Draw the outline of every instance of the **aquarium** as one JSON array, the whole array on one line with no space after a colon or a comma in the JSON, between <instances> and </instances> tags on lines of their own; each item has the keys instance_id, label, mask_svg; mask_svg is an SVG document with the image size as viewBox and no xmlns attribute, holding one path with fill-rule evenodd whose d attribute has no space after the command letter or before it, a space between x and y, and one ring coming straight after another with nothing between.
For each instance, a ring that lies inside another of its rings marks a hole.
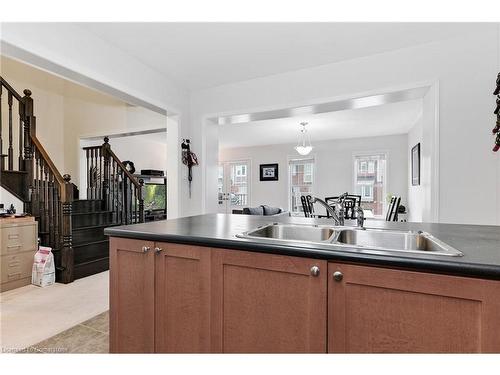
<instances>
[{"instance_id":1,"label":"aquarium","mask_svg":"<svg viewBox=\"0 0 500 375\"><path fill-rule=\"evenodd\" d=\"M151 210L166 209L166 185L162 184L144 184L144 210Z\"/></svg>"}]
</instances>

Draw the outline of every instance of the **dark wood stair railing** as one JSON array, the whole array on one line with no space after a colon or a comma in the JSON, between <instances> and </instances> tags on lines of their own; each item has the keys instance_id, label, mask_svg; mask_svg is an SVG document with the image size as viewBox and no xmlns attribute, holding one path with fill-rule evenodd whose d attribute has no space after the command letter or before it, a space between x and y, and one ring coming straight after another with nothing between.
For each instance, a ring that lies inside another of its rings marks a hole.
<instances>
[{"instance_id":1,"label":"dark wood stair railing","mask_svg":"<svg viewBox=\"0 0 500 375\"><path fill-rule=\"evenodd\" d=\"M32 165L27 168L33 170L33 176L32 183L29 187L30 195L30 208L29 213L39 219L39 235L42 244L52 247L57 268L56 272L58 281L65 283L73 281L73 264L72 231L72 222L71 218L73 197L73 188L70 175L66 174L62 177L45 150L36 137L32 137L32 158L25 161Z\"/></svg>"},{"instance_id":2,"label":"dark wood stair railing","mask_svg":"<svg viewBox=\"0 0 500 375\"><path fill-rule=\"evenodd\" d=\"M19 116L19 159L19 170L22 170L23 136L24 131L23 127L25 111L25 104L26 99L21 96L13 87L0 76L0 170L10 170L14 170L14 164L13 131L14 126L13 119L13 111L14 105L17 105ZM8 116L8 154L3 153L3 128L2 103L3 88L5 88L7 96ZM7 159L8 163L7 169L5 167L5 159ZM30 94L29 90L25 90L25 96L27 92Z\"/></svg>"},{"instance_id":3,"label":"dark wood stair railing","mask_svg":"<svg viewBox=\"0 0 500 375\"><path fill-rule=\"evenodd\" d=\"M25 212L35 217L39 224L39 235L42 245L52 246L57 267L56 271L58 280L65 283L73 281L73 260L71 215L73 196L73 191L69 175L62 176L36 136L36 118L33 112L33 101L30 90L25 88L23 97L6 81L0 76L0 155L1 185L5 188L19 197L23 202ZM3 155L2 99L3 87L7 93L8 119L8 153ZM18 106L19 120L18 138L14 140L14 133L13 110L14 106ZM18 162L17 169L14 164L14 141L18 141ZM7 159L7 168L5 168L5 159Z\"/></svg>"},{"instance_id":4,"label":"dark wood stair railing","mask_svg":"<svg viewBox=\"0 0 500 375\"><path fill-rule=\"evenodd\" d=\"M108 138L104 138L104 145L85 148L87 159L87 198L98 203L97 208L103 202L105 212L95 211L95 216L106 217L110 216L110 220L106 220L96 227L86 228L73 228L74 221L80 226L83 215L73 212L73 204L81 205L82 201L75 201L73 195L73 185L69 174L61 175L36 135L36 119L30 90L25 89L22 96L0 76L0 185L23 201L25 212L35 217L39 224L39 236L42 244L52 247L56 265L56 281L66 283L72 282L75 278L90 274L82 271L82 262L93 254L100 251L99 265L92 269L88 268L89 272L99 272L105 269L106 263L102 248L82 254L82 246L94 246L92 241L82 244L83 233L88 230L99 230L98 236L103 247L103 226L144 222L143 181L135 178L127 169L111 149ZM7 134L8 145L7 154L3 154L3 138L2 97L6 99L8 115ZM17 105L19 115L18 137L15 137L14 112ZM78 261L75 265L75 250L73 246L73 236L78 237ZM15 153L19 153L17 166ZM79 265L78 276L74 271ZM15 147L18 140L20 147Z\"/></svg>"},{"instance_id":5,"label":"dark wood stair railing","mask_svg":"<svg viewBox=\"0 0 500 375\"><path fill-rule=\"evenodd\" d=\"M117 224L128 224L144 222L144 207L143 190L144 180L135 178L128 170L112 150L109 142L109 138L105 136L103 145L84 147L87 169L87 199L103 199L107 210L111 211L113 216L113 222Z\"/></svg>"}]
</instances>

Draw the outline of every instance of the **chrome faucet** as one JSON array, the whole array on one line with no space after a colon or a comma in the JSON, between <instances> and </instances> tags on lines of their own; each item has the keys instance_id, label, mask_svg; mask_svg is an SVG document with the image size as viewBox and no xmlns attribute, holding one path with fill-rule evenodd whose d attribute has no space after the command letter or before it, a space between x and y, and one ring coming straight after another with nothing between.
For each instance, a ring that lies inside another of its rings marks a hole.
<instances>
[{"instance_id":1,"label":"chrome faucet","mask_svg":"<svg viewBox=\"0 0 500 375\"><path fill-rule=\"evenodd\" d=\"M357 226L360 229L365 229L364 226L364 220L365 220L364 216L364 212L360 205L357 205L355 209L356 214Z\"/></svg>"},{"instance_id":2,"label":"chrome faucet","mask_svg":"<svg viewBox=\"0 0 500 375\"><path fill-rule=\"evenodd\" d=\"M339 215L337 213L333 208L324 201L322 199L315 197L311 197L313 198L312 203L319 203L323 206L324 206L327 211L332 217L336 224L337 225L343 226L344 224L343 203L340 204ZM341 198L337 199L336 204L338 204L340 200L340 199Z\"/></svg>"}]
</instances>

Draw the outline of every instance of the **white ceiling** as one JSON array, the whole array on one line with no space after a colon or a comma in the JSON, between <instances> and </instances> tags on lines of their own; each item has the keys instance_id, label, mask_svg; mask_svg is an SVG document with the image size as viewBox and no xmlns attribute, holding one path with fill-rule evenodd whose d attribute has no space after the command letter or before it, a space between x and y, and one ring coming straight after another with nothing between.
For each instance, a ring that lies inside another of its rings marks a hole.
<instances>
[{"instance_id":1,"label":"white ceiling","mask_svg":"<svg viewBox=\"0 0 500 375\"><path fill-rule=\"evenodd\" d=\"M239 81L360 57L444 39L488 27L488 24L456 23L78 23L84 28L116 46L181 85L192 90L206 88Z\"/></svg>"},{"instance_id":2,"label":"white ceiling","mask_svg":"<svg viewBox=\"0 0 500 375\"><path fill-rule=\"evenodd\" d=\"M412 128L422 111L422 98L409 101L406 101L358 109L333 112L290 118L260 121L241 124L231 124L219 126L219 148L226 148L293 143L297 143L301 121L305 121L309 123L307 127L312 142L325 140L351 138L368 137L398 134L405 134Z\"/></svg>"}]
</instances>

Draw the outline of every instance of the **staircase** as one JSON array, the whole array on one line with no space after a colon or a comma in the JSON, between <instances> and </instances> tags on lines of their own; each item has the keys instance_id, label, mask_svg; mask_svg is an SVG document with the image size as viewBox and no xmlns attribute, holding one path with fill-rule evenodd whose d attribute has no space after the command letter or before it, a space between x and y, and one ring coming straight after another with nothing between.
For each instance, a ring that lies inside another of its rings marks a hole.
<instances>
[{"instance_id":1,"label":"staircase","mask_svg":"<svg viewBox=\"0 0 500 375\"><path fill-rule=\"evenodd\" d=\"M24 90L24 97L18 93L0 76L0 185L24 203L24 212L34 216L38 222L40 244L53 248L56 270L56 281L66 283L109 269L108 239L104 235L104 228L111 226L144 222L143 181L135 178L125 167L111 149L108 137L104 138L104 145L84 148L86 159L87 180L86 184L87 200L74 199L75 186L71 182L71 175L60 173L36 136L36 118L33 114L33 101L30 90ZM4 146L3 133L3 119L7 117L7 153L3 153ZM7 104L7 113L2 114L5 100ZM14 123L13 118L16 111L19 122Z\"/></svg>"}]
</instances>

